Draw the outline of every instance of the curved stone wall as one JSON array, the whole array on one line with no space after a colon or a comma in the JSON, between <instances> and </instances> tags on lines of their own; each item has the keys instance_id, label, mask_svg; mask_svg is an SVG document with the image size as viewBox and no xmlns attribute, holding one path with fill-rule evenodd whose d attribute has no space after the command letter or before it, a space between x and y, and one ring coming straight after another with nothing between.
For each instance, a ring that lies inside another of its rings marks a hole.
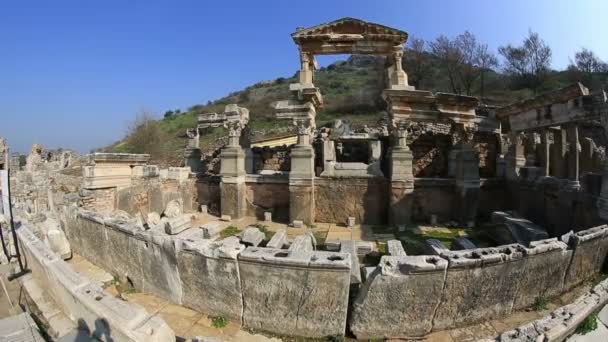
<instances>
[{"instance_id":1,"label":"curved stone wall","mask_svg":"<svg viewBox=\"0 0 608 342\"><path fill-rule=\"evenodd\" d=\"M128 276L138 290L152 293L172 301L209 314L224 316L241 322L246 327L281 334L314 337L342 335L346 332L351 263L349 254L324 252L297 252L271 248L243 247L235 236L218 242L204 239L199 229L193 229L171 237L155 227L145 232L133 225L77 208L77 216L66 220L66 232L74 251L115 274ZM462 251L447 251L438 255L416 256L383 256L378 266L368 275L357 296L350 314L349 329L359 338L419 337L434 331L464 326L490 319L507 316L514 310L530 306L540 297L546 298L562 293L588 279L600 271L608 252L608 225L574 233L566 244L554 238L533 242L528 248L518 244Z\"/></svg>"}]
</instances>

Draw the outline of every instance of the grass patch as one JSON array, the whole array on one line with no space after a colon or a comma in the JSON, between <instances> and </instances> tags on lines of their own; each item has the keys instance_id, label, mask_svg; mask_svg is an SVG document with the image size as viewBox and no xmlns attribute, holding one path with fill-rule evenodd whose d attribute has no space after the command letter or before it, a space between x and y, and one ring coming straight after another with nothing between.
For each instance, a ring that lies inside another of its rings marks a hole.
<instances>
[{"instance_id":1,"label":"grass patch","mask_svg":"<svg viewBox=\"0 0 608 342\"><path fill-rule=\"evenodd\" d=\"M547 308L547 301L545 297L544 296L540 296L536 298L534 304L533 302L532 308L533 310L538 311L546 310Z\"/></svg>"},{"instance_id":2,"label":"grass patch","mask_svg":"<svg viewBox=\"0 0 608 342\"><path fill-rule=\"evenodd\" d=\"M226 327L227 323L227 319L222 316L211 317L212 325L215 329L216 328L220 329Z\"/></svg>"},{"instance_id":3,"label":"grass patch","mask_svg":"<svg viewBox=\"0 0 608 342\"><path fill-rule=\"evenodd\" d=\"M598 314L594 313L589 316L577 327L576 332L577 334L584 335L595 330L597 327L597 315Z\"/></svg>"},{"instance_id":4,"label":"grass patch","mask_svg":"<svg viewBox=\"0 0 608 342\"><path fill-rule=\"evenodd\" d=\"M435 239L441 241L448 249L451 248L452 240L457 237L461 236L464 229L450 229L450 232L430 231L419 233L409 230L407 230L398 234L398 239L402 241L403 247L408 255L421 255L425 254L426 248L426 240L431 239Z\"/></svg>"},{"instance_id":5,"label":"grass patch","mask_svg":"<svg viewBox=\"0 0 608 342\"><path fill-rule=\"evenodd\" d=\"M236 226L232 226L232 225L227 227L219 233L221 238L225 238L239 234L241 231Z\"/></svg>"}]
</instances>

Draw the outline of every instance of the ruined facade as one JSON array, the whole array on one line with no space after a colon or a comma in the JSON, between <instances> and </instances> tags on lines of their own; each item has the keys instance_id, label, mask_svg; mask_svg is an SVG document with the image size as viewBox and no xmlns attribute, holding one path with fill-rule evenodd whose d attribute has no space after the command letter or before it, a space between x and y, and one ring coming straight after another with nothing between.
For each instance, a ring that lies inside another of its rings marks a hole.
<instances>
[{"instance_id":1,"label":"ruined facade","mask_svg":"<svg viewBox=\"0 0 608 342\"><path fill-rule=\"evenodd\" d=\"M300 52L299 82L289 85L291 97L273 104L276 118L291 121L297 136L281 137L282 144L251 143L249 133L249 111L237 104L228 105L222 113L200 114L197 127L187 131L189 142L184 152L185 166L162 169L149 163L149 155L96 153L85 158L65 157L52 161L35 145L23 170L16 170L14 207L27 227L19 235L30 260L44 260L46 248L34 239L57 229L37 229L40 225L60 227L73 251L117 276L126 277L135 289L205 313L233 319L247 328L279 334L318 338L352 333L356 338L419 338L430 333L503 317L532 305L539 298L561 295L585 282L603 269L608 251L608 172L603 143L583 134L583 125L602 127L608 137L608 98L603 91L592 93L580 83L500 108L487 107L474 97L418 90L409 85L402 61L406 32L351 18L298 30L291 35ZM387 105L387 119L373 127L354 128L341 119L326 127L316 127L316 115L323 105L322 90L314 86L315 55L345 53L379 55L386 59L383 97ZM463 237L456 237L449 249L439 240L425 240L421 250L406 251L404 239L418 226L447 222L492 236L492 245L479 246ZM204 162L198 139L207 127L226 127L227 143L220 151L218 165L210 166ZM316 236L315 224L371 227L371 236L323 241ZM559 340L569 331L556 316L542 325ZM595 295L581 300L595 308L608 300L608 288L598 285ZM65 271L56 259L33 265L46 274ZM254 222L234 236L221 235L244 222ZM161 334L169 334L161 322ZM57 254L57 245L47 244Z\"/></svg>"}]
</instances>

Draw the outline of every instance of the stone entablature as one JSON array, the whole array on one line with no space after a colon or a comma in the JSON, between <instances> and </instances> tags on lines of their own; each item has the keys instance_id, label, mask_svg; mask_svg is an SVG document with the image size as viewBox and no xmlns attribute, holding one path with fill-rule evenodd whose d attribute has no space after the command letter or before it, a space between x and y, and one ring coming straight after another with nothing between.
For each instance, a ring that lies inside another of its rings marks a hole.
<instances>
[{"instance_id":1,"label":"stone entablature","mask_svg":"<svg viewBox=\"0 0 608 342\"><path fill-rule=\"evenodd\" d=\"M83 188L88 189L115 188L120 189L130 187L134 169L139 172L139 166L146 165L149 160L150 156L146 154L110 153L95 153L89 156L89 165L83 167Z\"/></svg>"}]
</instances>

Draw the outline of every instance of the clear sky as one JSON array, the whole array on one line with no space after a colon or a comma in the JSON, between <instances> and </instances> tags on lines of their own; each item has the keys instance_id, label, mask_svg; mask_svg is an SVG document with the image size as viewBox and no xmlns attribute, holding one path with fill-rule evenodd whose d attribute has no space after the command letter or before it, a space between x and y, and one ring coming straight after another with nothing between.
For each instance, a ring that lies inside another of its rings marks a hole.
<instances>
[{"instance_id":1,"label":"clear sky","mask_svg":"<svg viewBox=\"0 0 608 342\"><path fill-rule=\"evenodd\" d=\"M15 151L28 152L32 143L39 143L48 148L72 148L82 152L111 143L123 136L129 123L140 109L146 108L158 113L177 108L184 110L192 105L212 100L256 82L294 74L298 67L297 51L289 35L299 26L310 26L348 16L385 24L431 40L441 33L452 37L468 29L494 50L501 45L521 42L529 28L538 32L553 49L553 68L564 68L576 50L585 47L592 49L604 60L608 60L608 0L538 0L382 1L378 0L236 1L133 1L125 0L81 1L7 1L0 1L0 135L7 138Z\"/></svg>"}]
</instances>

